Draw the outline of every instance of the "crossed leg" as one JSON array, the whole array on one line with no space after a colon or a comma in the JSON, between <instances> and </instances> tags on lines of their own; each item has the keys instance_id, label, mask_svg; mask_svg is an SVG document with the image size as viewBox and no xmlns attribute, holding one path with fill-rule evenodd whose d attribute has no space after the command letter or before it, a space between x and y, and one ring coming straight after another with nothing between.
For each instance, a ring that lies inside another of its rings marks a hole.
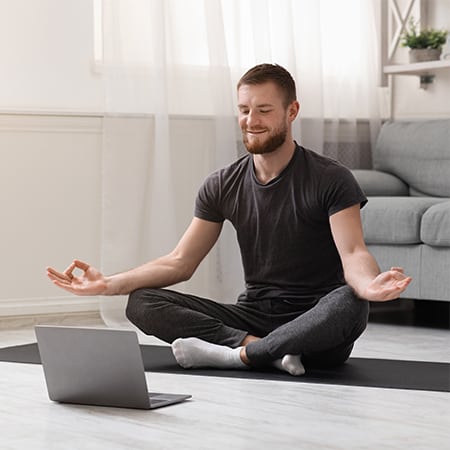
<instances>
[{"instance_id":1,"label":"crossed leg","mask_svg":"<svg viewBox=\"0 0 450 450\"><path fill-rule=\"evenodd\" d=\"M275 329L271 329L273 316L257 309L217 303L210 300L166 290L141 289L131 294L127 308L127 318L147 334L152 334L172 344L173 352L179 364L186 368L193 367L244 368L251 366L273 365L294 375L300 375L305 373L300 355L305 359L314 363L342 363L348 358L354 341L363 331L367 323L368 308L366 302L357 298L349 287L343 286L324 297L312 309Z\"/></svg>"}]
</instances>

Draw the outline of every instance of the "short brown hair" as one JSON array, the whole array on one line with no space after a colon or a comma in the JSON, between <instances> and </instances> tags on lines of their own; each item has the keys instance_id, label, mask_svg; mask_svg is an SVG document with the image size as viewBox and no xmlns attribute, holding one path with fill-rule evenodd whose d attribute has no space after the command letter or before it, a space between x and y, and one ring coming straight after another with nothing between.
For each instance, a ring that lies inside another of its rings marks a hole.
<instances>
[{"instance_id":1,"label":"short brown hair","mask_svg":"<svg viewBox=\"0 0 450 450\"><path fill-rule=\"evenodd\" d=\"M296 94L296 87L295 82L291 74L281 66L276 64L261 64L254 67L249 70L242 76L237 85L237 90L243 85L253 85L262 84L268 82L272 82L278 86L284 95L284 99L285 107L297 99Z\"/></svg>"}]
</instances>

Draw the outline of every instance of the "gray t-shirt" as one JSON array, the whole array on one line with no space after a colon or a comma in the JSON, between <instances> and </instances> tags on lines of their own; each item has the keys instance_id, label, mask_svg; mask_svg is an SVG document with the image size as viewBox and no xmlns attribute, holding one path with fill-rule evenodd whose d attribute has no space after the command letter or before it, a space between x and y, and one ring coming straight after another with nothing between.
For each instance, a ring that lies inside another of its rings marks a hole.
<instances>
[{"instance_id":1,"label":"gray t-shirt","mask_svg":"<svg viewBox=\"0 0 450 450\"><path fill-rule=\"evenodd\" d=\"M329 216L339 211L359 203L363 207L367 200L350 171L337 162L297 145L294 155L288 165L278 177L263 186L255 176L252 156L248 154L226 167L211 174L203 183L196 198L195 217L214 222L230 221L236 230L245 274L246 290L242 297L251 300L262 298L302 299L312 301L345 283L342 266L330 229Z\"/></svg>"}]
</instances>

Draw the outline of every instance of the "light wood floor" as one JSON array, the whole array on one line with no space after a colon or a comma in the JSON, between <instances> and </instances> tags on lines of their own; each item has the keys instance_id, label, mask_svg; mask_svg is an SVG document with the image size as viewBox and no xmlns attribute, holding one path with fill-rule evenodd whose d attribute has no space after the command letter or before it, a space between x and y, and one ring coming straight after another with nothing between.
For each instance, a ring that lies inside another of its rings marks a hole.
<instances>
[{"instance_id":1,"label":"light wood floor","mask_svg":"<svg viewBox=\"0 0 450 450\"><path fill-rule=\"evenodd\" d=\"M450 394L446 393L285 382L147 373L148 388L155 391L190 393L194 398L189 402L151 411L55 404L48 399L41 365L0 363L0 449L65 450L114 449L249 449L422 449L450 449ZM353 356L450 362L450 335L449 330L371 323L356 345ZM0 328L0 346L6 346L34 342L33 321ZM79 318L76 322L65 321L66 324L101 326L98 319Z\"/></svg>"}]
</instances>

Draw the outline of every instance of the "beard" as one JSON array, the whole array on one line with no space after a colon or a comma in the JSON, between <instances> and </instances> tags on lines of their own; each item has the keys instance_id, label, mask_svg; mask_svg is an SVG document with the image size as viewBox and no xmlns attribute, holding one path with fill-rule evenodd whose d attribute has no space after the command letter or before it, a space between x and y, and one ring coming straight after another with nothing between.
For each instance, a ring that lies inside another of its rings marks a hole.
<instances>
[{"instance_id":1,"label":"beard","mask_svg":"<svg viewBox=\"0 0 450 450\"><path fill-rule=\"evenodd\" d=\"M245 131L243 133L243 142L246 148L249 153L257 155L266 154L271 153L275 151L285 142L287 135L288 130L286 126L282 126L271 133L268 138L262 141L257 140L250 142Z\"/></svg>"}]
</instances>

